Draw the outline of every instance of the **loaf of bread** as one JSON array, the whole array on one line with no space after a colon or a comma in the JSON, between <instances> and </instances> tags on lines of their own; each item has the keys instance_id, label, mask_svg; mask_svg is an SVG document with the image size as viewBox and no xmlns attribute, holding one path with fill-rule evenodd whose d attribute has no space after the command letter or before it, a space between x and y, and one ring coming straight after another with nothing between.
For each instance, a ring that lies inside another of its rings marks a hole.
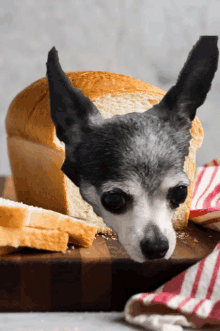
<instances>
[{"instance_id":1,"label":"loaf of bread","mask_svg":"<svg viewBox=\"0 0 220 331\"><path fill-rule=\"evenodd\" d=\"M10 252L10 246L15 247L29 247L54 251L65 251L67 247L68 242L85 247L90 247L94 239L97 229L94 225L88 223L59 213L32 206L2 198L0 198L0 248L3 246L9 246L8 249L2 250L3 254Z\"/></svg>"},{"instance_id":2,"label":"loaf of bread","mask_svg":"<svg viewBox=\"0 0 220 331\"><path fill-rule=\"evenodd\" d=\"M17 199L26 204L52 210L63 214L87 219L97 226L97 232L111 234L112 230L105 225L102 219L94 213L92 207L83 200L78 189L60 169L65 159L65 151L64 144L57 138L54 125L50 117L49 94L47 79L42 78L27 87L14 98L9 108L6 119L6 126L8 150L10 162ZM73 86L81 90L97 107L104 118L109 118L116 114L120 115L137 111L146 111L161 100L166 92L158 88L133 78L119 74L103 72L72 72L66 73ZM191 182L186 200L175 212L173 222L175 230L180 230L187 226L192 198L194 182L196 150L201 146L203 138L203 131L199 119L195 116L191 130L192 137L188 155L185 160L184 169Z\"/></svg>"}]
</instances>

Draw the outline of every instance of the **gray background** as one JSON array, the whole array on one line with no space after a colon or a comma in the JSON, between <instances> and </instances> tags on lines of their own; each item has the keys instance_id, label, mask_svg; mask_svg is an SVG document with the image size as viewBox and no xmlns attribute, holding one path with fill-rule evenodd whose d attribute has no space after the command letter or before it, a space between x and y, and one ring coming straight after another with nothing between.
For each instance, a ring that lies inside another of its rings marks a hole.
<instances>
[{"instance_id":1,"label":"gray background","mask_svg":"<svg viewBox=\"0 0 220 331\"><path fill-rule=\"evenodd\" d=\"M167 90L173 85L192 47L201 35L220 35L220 1L190 0L181 1L143 0L80 0L47 1L21 0L0 0L0 94L1 98L0 117L0 175L10 175L11 173L7 151L5 127L5 118L8 107L14 96L27 86L36 80L45 76L46 70L45 65L48 52L52 46L56 46L64 71L87 70L97 70L115 72L131 76ZM198 115L203 125L205 138L202 148L197 152L197 167L212 159L220 156L219 130L219 109L220 74L218 70L213 82L212 89L209 93L205 105L199 108Z\"/></svg>"},{"instance_id":2,"label":"gray background","mask_svg":"<svg viewBox=\"0 0 220 331\"><path fill-rule=\"evenodd\" d=\"M119 73L131 76L142 80L166 90L174 84L191 48L195 43L200 35L220 35L220 2L211 0L194 0L174 1L152 0L95 0L87 1L65 0L61 1L51 0L16 0L0 0L0 103L0 175L10 175L11 173L7 152L6 137L4 123L7 109L14 96L27 86L36 80L45 76L45 65L48 51L55 45L59 52L60 60L65 71L84 70L99 70ZM36 320L31 313L22 315L10 316L10 321L6 315L1 322L2 329L13 330L21 326L27 330L33 325L34 330L37 326L43 330L56 330L60 330L65 326L70 325L74 328L77 324L77 330L90 330L93 325L99 330L136 329L130 326L116 325L111 324L116 315L104 316L104 323L103 318L93 317L88 313L86 317L82 314L77 315L69 314L69 320L64 316L59 316L59 323L56 314L50 315L37 315ZM208 95L206 103L199 109L198 114L205 132L205 139L202 147L197 154L197 165L202 165L212 159L220 156L219 130L219 107L220 75L218 71L213 82L212 89ZM82 318L84 322L77 321Z\"/></svg>"}]
</instances>

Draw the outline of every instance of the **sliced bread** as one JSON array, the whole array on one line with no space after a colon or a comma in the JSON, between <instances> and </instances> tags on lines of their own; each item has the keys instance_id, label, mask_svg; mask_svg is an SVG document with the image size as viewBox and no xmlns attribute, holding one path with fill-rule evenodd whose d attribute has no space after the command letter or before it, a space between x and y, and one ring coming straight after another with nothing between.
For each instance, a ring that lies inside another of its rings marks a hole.
<instances>
[{"instance_id":1,"label":"sliced bread","mask_svg":"<svg viewBox=\"0 0 220 331\"><path fill-rule=\"evenodd\" d=\"M85 247L91 247L94 237L97 232L97 228L93 224L89 224L89 221L84 221L74 218L55 212L36 207L30 206L3 198L0 198L0 226L6 228L10 231L11 229L15 229L21 231L26 231L26 228L33 229L41 229L51 231L51 230L56 231L60 233L67 233L69 237L69 242L78 245ZM34 234L36 232L29 232ZM0 243L1 246L1 240Z\"/></svg>"}]
</instances>

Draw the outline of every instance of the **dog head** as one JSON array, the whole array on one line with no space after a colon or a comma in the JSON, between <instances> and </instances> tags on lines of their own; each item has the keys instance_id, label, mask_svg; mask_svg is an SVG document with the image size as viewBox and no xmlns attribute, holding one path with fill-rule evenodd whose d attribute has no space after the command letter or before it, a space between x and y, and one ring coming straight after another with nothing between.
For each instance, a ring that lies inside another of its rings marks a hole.
<instances>
[{"instance_id":1,"label":"dog head","mask_svg":"<svg viewBox=\"0 0 220 331\"><path fill-rule=\"evenodd\" d=\"M104 222L118 234L119 240L133 260L142 262L148 259L164 258L168 259L173 253L176 243L176 235L172 225L172 220L175 210L187 198L187 188L190 182L183 170L185 158L189 152L191 122L195 117L197 108L203 104L210 88L212 80L217 69L218 59L217 37L204 36L200 38L190 53L175 85L167 93L159 104L144 112L137 112L110 118L104 119L95 105L79 90L73 87L61 67L56 49L52 48L48 55L47 68L47 77L49 85L51 116L55 126L57 137L65 143L65 160L61 169L80 190L82 196L93 208L95 213L103 218Z\"/></svg>"}]
</instances>

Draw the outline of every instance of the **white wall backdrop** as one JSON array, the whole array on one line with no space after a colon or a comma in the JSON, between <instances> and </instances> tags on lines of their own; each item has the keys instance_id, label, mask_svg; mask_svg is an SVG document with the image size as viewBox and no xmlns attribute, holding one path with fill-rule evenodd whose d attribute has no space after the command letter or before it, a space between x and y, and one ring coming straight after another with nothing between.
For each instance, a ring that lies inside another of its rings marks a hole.
<instances>
[{"instance_id":1,"label":"white wall backdrop","mask_svg":"<svg viewBox=\"0 0 220 331\"><path fill-rule=\"evenodd\" d=\"M62 0L37 0L0 0L0 104L0 176L11 174L7 151L5 125L4 121L9 104L17 93L36 80L45 76L47 55L52 46L56 46L59 53L60 60L65 71L86 70L97 70L115 72L131 76L167 90L174 84L181 69L192 47L201 35L220 35L220 1L206 0L165 1L159 0ZM197 152L197 167L216 157L220 157L220 141L219 137L220 127L220 74L218 70L213 82L212 89L208 95L205 105L199 108L198 115L203 125L205 138L202 148Z\"/></svg>"}]
</instances>

